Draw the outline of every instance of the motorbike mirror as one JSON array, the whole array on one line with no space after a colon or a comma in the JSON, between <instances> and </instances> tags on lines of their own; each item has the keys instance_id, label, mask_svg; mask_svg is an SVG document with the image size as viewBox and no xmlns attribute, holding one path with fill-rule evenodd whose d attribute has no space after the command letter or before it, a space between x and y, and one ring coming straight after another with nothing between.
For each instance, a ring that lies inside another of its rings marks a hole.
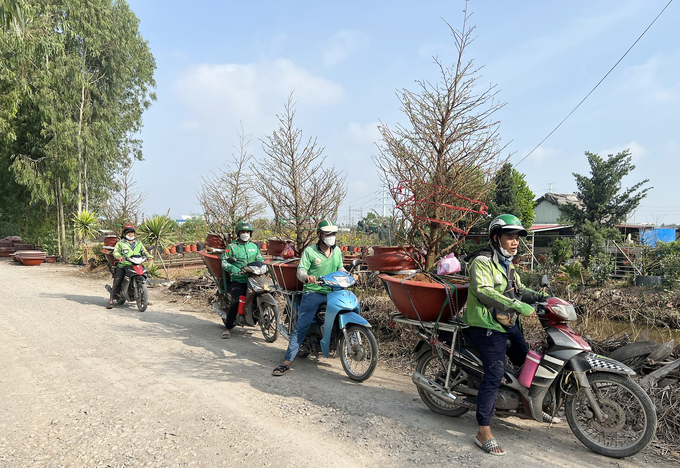
<instances>
[{"instance_id":1,"label":"motorbike mirror","mask_svg":"<svg viewBox=\"0 0 680 468\"><path fill-rule=\"evenodd\" d=\"M548 280L548 278L546 274L542 275L539 281L539 286L542 287L547 287L549 283Z\"/></svg>"},{"instance_id":2,"label":"motorbike mirror","mask_svg":"<svg viewBox=\"0 0 680 468\"><path fill-rule=\"evenodd\" d=\"M229 257L225 260L229 263L232 264L237 262L237 259L233 257Z\"/></svg>"},{"instance_id":3,"label":"motorbike mirror","mask_svg":"<svg viewBox=\"0 0 680 468\"><path fill-rule=\"evenodd\" d=\"M357 258L351 261L349 271L351 271L361 264L361 260Z\"/></svg>"}]
</instances>

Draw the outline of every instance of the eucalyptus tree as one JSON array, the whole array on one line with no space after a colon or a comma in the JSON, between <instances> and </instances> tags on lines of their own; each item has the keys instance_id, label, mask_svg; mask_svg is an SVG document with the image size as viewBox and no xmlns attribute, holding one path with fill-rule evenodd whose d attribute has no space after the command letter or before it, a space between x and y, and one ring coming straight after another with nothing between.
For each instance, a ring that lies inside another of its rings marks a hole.
<instances>
[{"instance_id":1,"label":"eucalyptus tree","mask_svg":"<svg viewBox=\"0 0 680 468\"><path fill-rule=\"evenodd\" d=\"M0 31L0 89L8 92L0 94L0 151L0 166L9 167L12 185L25 187L30 203L54 206L61 240L66 240L64 212L89 210L89 194L93 191L100 195L113 183L113 176L136 159L141 159L141 142L138 138L143 113L155 98L153 74L155 62L146 42L139 33L137 19L125 1L109 0L39 0L30 4L31 16L21 40L10 31ZM6 199L0 192L0 209L7 209Z\"/></svg>"},{"instance_id":2,"label":"eucalyptus tree","mask_svg":"<svg viewBox=\"0 0 680 468\"><path fill-rule=\"evenodd\" d=\"M274 214L276 230L284 237L293 239L299 252L314 241L316 235L315 226L323 218L336 219L339 206L347 192L346 175L339 172L333 167L325 167L324 147L318 147L316 138L310 138L304 143L302 130L294 124L295 108L291 93L285 106L284 113L276 115L280 126L262 142L263 150L267 156L258 166L251 167L259 180L254 189L264 198Z\"/></svg>"}]
</instances>

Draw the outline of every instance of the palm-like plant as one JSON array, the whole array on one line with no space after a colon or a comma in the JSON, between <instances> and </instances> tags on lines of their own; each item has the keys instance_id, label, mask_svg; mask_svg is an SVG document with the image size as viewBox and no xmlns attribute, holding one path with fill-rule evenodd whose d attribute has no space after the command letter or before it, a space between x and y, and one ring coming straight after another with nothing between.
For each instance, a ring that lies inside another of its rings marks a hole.
<instances>
[{"instance_id":1,"label":"palm-like plant","mask_svg":"<svg viewBox=\"0 0 680 468\"><path fill-rule=\"evenodd\" d=\"M91 212L84 210L79 213L73 213L72 219L75 234L82 240L86 241L95 238L98 234L98 216L93 212Z\"/></svg>"},{"instance_id":2,"label":"palm-like plant","mask_svg":"<svg viewBox=\"0 0 680 468\"><path fill-rule=\"evenodd\" d=\"M88 241L95 238L98 234L98 218L96 214L87 210L84 210L79 213L73 213L72 218L71 219L74 225L74 232L78 239L80 244L84 244L83 261L86 265L88 262Z\"/></svg>"},{"instance_id":3,"label":"palm-like plant","mask_svg":"<svg viewBox=\"0 0 680 468\"><path fill-rule=\"evenodd\" d=\"M176 226L168 216L163 216L157 215L143 221L137 230L140 240L148 245L154 245L154 255L157 255L163 264L162 258L157 254L176 240L174 228Z\"/></svg>"}]
</instances>

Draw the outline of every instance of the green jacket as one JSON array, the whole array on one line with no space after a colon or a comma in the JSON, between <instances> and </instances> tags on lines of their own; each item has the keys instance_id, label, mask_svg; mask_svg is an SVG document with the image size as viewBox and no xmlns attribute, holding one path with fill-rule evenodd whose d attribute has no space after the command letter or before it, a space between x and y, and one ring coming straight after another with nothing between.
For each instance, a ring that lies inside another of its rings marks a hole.
<instances>
[{"instance_id":1,"label":"green jacket","mask_svg":"<svg viewBox=\"0 0 680 468\"><path fill-rule=\"evenodd\" d=\"M113 252L114 259L134 256L139 255L143 255L149 258L153 258L139 240L135 239L132 243L125 238L123 238L116 243ZM120 261L117 266L121 268L132 265L132 263L127 261Z\"/></svg>"},{"instance_id":2,"label":"green jacket","mask_svg":"<svg viewBox=\"0 0 680 468\"><path fill-rule=\"evenodd\" d=\"M298 266L298 271L303 270L309 275L317 278L334 272L340 270L344 270L341 250L336 246L332 247L331 255L328 257L320 250L317 243L306 248L303 253ZM303 286L303 292L313 292L321 294L327 294L332 291L330 287L312 283L305 283Z\"/></svg>"},{"instance_id":3,"label":"green jacket","mask_svg":"<svg viewBox=\"0 0 680 468\"><path fill-rule=\"evenodd\" d=\"M533 291L522 284L518 274L514 274L515 283L521 295L521 300L504 295L508 285L508 275L498 259L498 254L493 248L488 248L471 255L472 259L469 270L470 282L467 301L467 305L462 318L463 322L471 326L480 327L505 332L505 328L492 317L492 308L505 312L513 310L520 314L518 304L525 302L530 304L544 299L547 295ZM511 262L507 268L515 270Z\"/></svg>"},{"instance_id":4,"label":"green jacket","mask_svg":"<svg viewBox=\"0 0 680 468\"><path fill-rule=\"evenodd\" d=\"M221 264L223 269L230 274L231 280L243 283L247 283L248 275L237 274L243 267L252 262L262 262L263 258L257 245L249 241L245 243L239 240L235 240L225 248L221 258ZM232 264L226 261L230 257L234 257L237 261Z\"/></svg>"}]
</instances>

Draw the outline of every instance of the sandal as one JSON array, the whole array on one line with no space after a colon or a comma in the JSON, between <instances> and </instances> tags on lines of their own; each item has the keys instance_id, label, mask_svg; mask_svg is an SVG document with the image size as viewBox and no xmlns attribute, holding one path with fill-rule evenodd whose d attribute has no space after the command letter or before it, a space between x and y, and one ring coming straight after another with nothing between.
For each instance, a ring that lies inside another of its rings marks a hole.
<instances>
[{"instance_id":1,"label":"sandal","mask_svg":"<svg viewBox=\"0 0 680 468\"><path fill-rule=\"evenodd\" d=\"M112 309L113 307L113 301L110 301L107 306L106 308L108 309Z\"/></svg>"},{"instance_id":2,"label":"sandal","mask_svg":"<svg viewBox=\"0 0 680 468\"><path fill-rule=\"evenodd\" d=\"M477 445L483 450L487 453L496 456L502 456L506 455L505 450L498 443L495 438L492 438L483 443L475 436L474 438ZM496 451L498 449L502 450L500 452Z\"/></svg>"},{"instance_id":3,"label":"sandal","mask_svg":"<svg viewBox=\"0 0 680 468\"><path fill-rule=\"evenodd\" d=\"M281 376L288 372L290 370L290 366L285 364L281 364L273 370L272 375L275 376Z\"/></svg>"},{"instance_id":4,"label":"sandal","mask_svg":"<svg viewBox=\"0 0 680 468\"><path fill-rule=\"evenodd\" d=\"M227 330L225 330L221 336L222 339L227 339L231 338L231 332L228 328Z\"/></svg>"},{"instance_id":5,"label":"sandal","mask_svg":"<svg viewBox=\"0 0 680 468\"><path fill-rule=\"evenodd\" d=\"M544 412L542 414L542 418L544 422L552 424L557 424L561 423L562 419L558 417L549 415L548 413Z\"/></svg>"}]
</instances>

